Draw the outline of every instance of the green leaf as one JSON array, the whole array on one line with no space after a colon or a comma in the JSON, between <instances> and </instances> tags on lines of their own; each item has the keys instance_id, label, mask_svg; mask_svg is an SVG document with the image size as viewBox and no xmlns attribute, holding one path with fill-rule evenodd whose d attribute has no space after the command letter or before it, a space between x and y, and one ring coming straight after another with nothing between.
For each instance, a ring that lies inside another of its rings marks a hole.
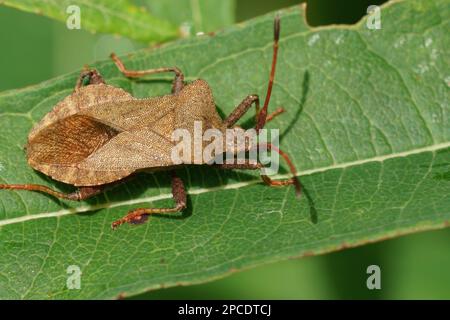
<instances>
[{"instance_id":1,"label":"green leaf","mask_svg":"<svg viewBox=\"0 0 450 320\"><path fill-rule=\"evenodd\" d=\"M449 62L446 58L450 45L448 36L450 11L447 0L411 0L388 3L381 11L382 30L368 30L365 20L354 26L332 26L313 29L306 25L302 9L298 7L281 12L281 35L279 61L270 109L282 104L288 111L268 124L270 128L281 128L281 146L293 159L304 187L303 197L297 200L291 187L271 188L261 184L257 174L240 171L226 172L204 167L189 168L180 172L190 194L186 212L173 218L153 217L146 224L138 226L125 225L113 232L109 224L133 207L172 206L169 180L165 173L145 174L101 196L81 203L61 202L41 194L0 190L0 297L5 298L112 298L122 294L126 296L157 288L208 281L241 269L292 257L320 254L408 233L448 226L450 218L450 187ZM190 38L149 51L139 51L125 60L126 65L135 69L176 65L184 71L188 80L203 78L210 83L219 109L226 115L249 93L265 94L272 53L273 13L211 36ZM33 171L27 165L22 147L32 126L60 100L72 92L78 74L70 74L28 88L6 92L0 95L0 182L5 183L42 183L66 191L73 190ZM170 92L170 77L155 76L148 81L130 81L124 78L109 60L95 65L111 84L123 87L140 98ZM80 290L69 290L66 285L67 267L77 265L82 273Z\"/></svg>"},{"instance_id":2,"label":"green leaf","mask_svg":"<svg viewBox=\"0 0 450 320\"><path fill-rule=\"evenodd\" d=\"M178 37L181 32L179 28L163 19L160 19L151 14L143 7L138 7L134 5L128 0L98 0L94 1L82 0L49 0L45 1L35 0L5 0L0 3L22 10L42 14L65 23L75 12L71 10L68 11L69 6L78 6L80 9L80 28L93 32L111 33L121 35L139 41L149 43L166 41Z\"/></svg>"},{"instance_id":3,"label":"green leaf","mask_svg":"<svg viewBox=\"0 0 450 320\"><path fill-rule=\"evenodd\" d=\"M162 1L146 0L141 0L155 16L163 17L175 25L183 26L189 34L193 34L200 32L212 32L234 23L235 9L235 0L166 0Z\"/></svg>"}]
</instances>

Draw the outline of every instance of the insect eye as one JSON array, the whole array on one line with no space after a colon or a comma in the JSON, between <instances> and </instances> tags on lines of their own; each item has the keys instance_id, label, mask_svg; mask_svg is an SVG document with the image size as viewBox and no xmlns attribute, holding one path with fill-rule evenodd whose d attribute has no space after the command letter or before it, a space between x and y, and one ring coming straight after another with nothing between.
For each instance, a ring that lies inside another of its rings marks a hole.
<instances>
[{"instance_id":1,"label":"insect eye","mask_svg":"<svg viewBox=\"0 0 450 320\"><path fill-rule=\"evenodd\" d=\"M90 84L91 76L91 74L89 73L85 75L84 75L82 79L82 86L86 86Z\"/></svg>"}]
</instances>

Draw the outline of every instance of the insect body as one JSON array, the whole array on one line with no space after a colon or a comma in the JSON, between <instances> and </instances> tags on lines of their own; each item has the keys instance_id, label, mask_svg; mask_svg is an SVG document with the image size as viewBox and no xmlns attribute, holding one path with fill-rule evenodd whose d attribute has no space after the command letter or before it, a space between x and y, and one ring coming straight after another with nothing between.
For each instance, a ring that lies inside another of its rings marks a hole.
<instances>
[{"instance_id":1,"label":"insect body","mask_svg":"<svg viewBox=\"0 0 450 320\"><path fill-rule=\"evenodd\" d=\"M177 67L171 67L137 71L127 70L120 59L113 54L111 56L119 69L125 76L132 78L163 72L173 72L175 76L172 87L172 94L158 97L138 99L122 89L107 85L95 69L83 71L78 79L74 92L56 105L30 132L26 149L28 162L31 167L59 181L78 187L77 191L65 194L42 185L25 184L21 185L9 184L0 184L0 189L17 189L43 192L59 198L74 200L82 200L101 193L107 188L122 182L126 178L139 171L165 170L170 172L172 177L172 190L175 206L170 208L140 208L131 211L123 218L112 223L113 229L126 222L133 223L143 222L148 215L156 213L171 213L183 210L186 206L186 192L182 181L176 174L176 169L182 165L205 164L204 161L186 161L182 163L174 162L172 155L174 144L171 138L174 130L184 129L193 134L195 122L201 122L203 130L213 128L223 133L234 125L254 103L256 107L256 132L260 131L268 121L284 110L280 109L268 116L267 112L275 71L279 34L279 19L275 18L275 32L274 53L267 95L263 108L260 111L258 95L248 95L224 121L217 112L210 87L204 80L197 80L185 85L183 73ZM273 186L294 184L299 195L300 185L295 176L295 169L286 154L269 144L265 145L277 152L287 161L294 176L288 180L274 181L262 174L263 182ZM221 169L261 169L261 163L215 164Z\"/></svg>"}]
</instances>

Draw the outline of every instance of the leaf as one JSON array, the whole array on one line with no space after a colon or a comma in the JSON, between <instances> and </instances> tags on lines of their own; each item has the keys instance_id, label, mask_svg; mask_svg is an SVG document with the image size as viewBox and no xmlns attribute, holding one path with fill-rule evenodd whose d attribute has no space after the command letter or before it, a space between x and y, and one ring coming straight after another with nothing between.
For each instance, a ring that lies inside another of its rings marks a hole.
<instances>
[{"instance_id":1,"label":"leaf","mask_svg":"<svg viewBox=\"0 0 450 320\"><path fill-rule=\"evenodd\" d=\"M150 43L157 42L161 42L176 38L181 34L179 28L163 19L160 19L152 15L143 7L138 7L134 5L128 0L114 0L116 1L102 0L91 1L85 0L48 0L44 1L36 0L5 0L0 3L22 10L42 14L65 23L74 13L73 9L68 10L69 6L78 6L80 9L80 28L93 32L111 33L121 35L138 41Z\"/></svg>"},{"instance_id":2,"label":"leaf","mask_svg":"<svg viewBox=\"0 0 450 320\"><path fill-rule=\"evenodd\" d=\"M225 172L203 167L189 168L180 172L190 194L185 214L172 217L154 217L142 226L124 225L113 233L109 224L133 207L172 206L168 179L165 173L145 174L97 198L80 203L61 202L37 193L0 191L0 297L5 298L111 298L179 284L187 285L212 280L238 270L283 259L324 253L413 232L448 226L450 218L450 175L449 75L448 54L449 6L446 0L412 0L387 3L382 10L382 30L368 30L365 20L354 26L332 26L312 29L306 25L303 10L299 7L281 12L282 26L278 67L270 110L282 104L288 111L269 124L269 128L281 128L281 146L292 158L299 171L304 188L303 196L297 200L291 187L271 188L261 184L257 174L241 171ZM189 81L200 77L210 82L219 109L226 115L249 93L265 94L271 58L273 13L210 36L190 38L152 50L139 51L125 60L125 65L136 69L175 65L185 72ZM28 88L6 92L0 95L0 182L5 183L42 183L68 192L72 189L35 172L27 166L22 148L32 125L51 109L53 105L72 92L78 74L70 74ZM120 86L141 98L170 92L170 76L155 76L148 80L130 81L124 78L109 60L95 65L111 84ZM80 290L69 290L65 284L73 278L72 264L82 271Z\"/></svg>"},{"instance_id":3,"label":"leaf","mask_svg":"<svg viewBox=\"0 0 450 320\"><path fill-rule=\"evenodd\" d=\"M144 3L155 16L163 17L175 25L183 26L193 34L200 32L212 32L234 23L235 0L167 0L161 1L145 0Z\"/></svg>"}]
</instances>

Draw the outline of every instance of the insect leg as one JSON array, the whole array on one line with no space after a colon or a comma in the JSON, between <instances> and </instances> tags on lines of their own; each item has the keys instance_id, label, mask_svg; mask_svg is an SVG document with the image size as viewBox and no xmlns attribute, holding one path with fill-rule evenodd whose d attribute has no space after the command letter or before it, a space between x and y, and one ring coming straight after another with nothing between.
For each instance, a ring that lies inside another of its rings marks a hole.
<instances>
[{"instance_id":1,"label":"insect leg","mask_svg":"<svg viewBox=\"0 0 450 320\"><path fill-rule=\"evenodd\" d=\"M297 174L296 169L292 162L289 158L288 155L278 148L269 143L258 143L258 148L264 147L268 150L275 151L281 155L288 165L292 174L292 177L287 179L281 180L273 180L269 177L267 175L261 174L261 177L264 182L265 183L270 186L277 186L294 185L296 191L296 195L299 196L301 193L301 184L297 178ZM219 168L224 169L234 169L255 170L263 168L263 165L260 163L251 163L246 159L246 163L240 164L236 163L230 164L220 164L214 165Z\"/></svg>"},{"instance_id":2,"label":"insect leg","mask_svg":"<svg viewBox=\"0 0 450 320\"><path fill-rule=\"evenodd\" d=\"M254 95L250 95L245 98L231 113L224 121L225 125L229 128L233 126L250 108L254 103L256 108L256 113L255 118L258 123L259 115L260 103L259 98L255 93ZM270 114L266 116L266 122L270 121L278 115L286 111L281 107L280 107Z\"/></svg>"},{"instance_id":3,"label":"insect leg","mask_svg":"<svg viewBox=\"0 0 450 320\"><path fill-rule=\"evenodd\" d=\"M76 84L75 89L76 90L83 86L91 84L104 84L105 82L103 78L100 74L96 69L89 69L88 67L84 67L86 68L81 72Z\"/></svg>"},{"instance_id":4,"label":"insect leg","mask_svg":"<svg viewBox=\"0 0 450 320\"><path fill-rule=\"evenodd\" d=\"M139 224L145 222L148 216L152 214L156 214L175 213L183 210L186 206L186 194L184 185L182 180L172 171L172 192L173 198L175 202L175 206L170 208L141 208L135 209L131 211L124 217L112 223L112 228L115 229L119 226L125 223L135 224Z\"/></svg>"},{"instance_id":5,"label":"insect leg","mask_svg":"<svg viewBox=\"0 0 450 320\"><path fill-rule=\"evenodd\" d=\"M248 163L244 163L246 164L220 164L214 165L218 168L223 169L231 169L252 170L257 170L263 168L263 165L260 163L254 164ZM261 174L261 177L264 183L270 186L282 186L294 184L295 185L298 183L293 180L298 180L295 178L291 178L283 180L273 180L266 175ZM298 193L298 191L295 192Z\"/></svg>"},{"instance_id":6,"label":"insect leg","mask_svg":"<svg viewBox=\"0 0 450 320\"><path fill-rule=\"evenodd\" d=\"M79 201L89 198L102 192L105 187L101 185L99 186L87 187L81 187L77 190L71 193L63 193L55 190L43 185L31 184L0 184L0 189L23 190L39 192L48 194L57 198Z\"/></svg>"},{"instance_id":7,"label":"insect leg","mask_svg":"<svg viewBox=\"0 0 450 320\"><path fill-rule=\"evenodd\" d=\"M184 76L181 70L176 67L166 67L158 68L143 70L127 70L122 61L112 52L111 57L115 63L118 68L126 77L135 78L141 77L146 75L159 73L170 72L174 72L175 76L172 86L172 93L176 94L176 93L180 92L184 85Z\"/></svg>"},{"instance_id":8,"label":"insect leg","mask_svg":"<svg viewBox=\"0 0 450 320\"><path fill-rule=\"evenodd\" d=\"M266 119L266 123L272 120L279 115L284 112L285 112L285 109L282 107L278 107L276 110L267 115Z\"/></svg>"},{"instance_id":9,"label":"insect leg","mask_svg":"<svg viewBox=\"0 0 450 320\"><path fill-rule=\"evenodd\" d=\"M214 165L217 167L221 169L231 169L252 170L257 170L263 168L262 164L258 163L256 164L247 163L243 164L222 164ZM293 181L298 179L294 178L291 178L283 180L273 180L266 175L261 174L261 177L264 183L270 186L274 186L275 187L289 185L293 184L297 184L297 182ZM298 192L296 188L296 193L300 192L299 191Z\"/></svg>"},{"instance_id":10,"label":"insect leg","mask_svg":"<svg viewBox=\"0 0 450 320\"><path fill-rule=\"evenodd\" d=\"M297 173L296 169L294 165L287 154L278 148L274 146L270 143L259 143L258 146L259 150L262 146L268 150L277 152L284 159L288 166L291 172L292 176L291 178L283 180L273 180L269 178L269 177L265 175L260 175L265 183L272 186L280 186L292 184L295 188L297 197L299 197L301 193L301 185L297 177Z\"/></svg>"},{"instance_id":11,"label":"insect leg","mask_svg":"<svg viewBox=\"0 0 450 320\"><path fill-rule=\"evenodd\" d=\"M263 108L260 111L260 106L259 99L257 95L251 95L244 99L242 103L235 109L225 121L228 127L232 126L237 120L241 118L244 113L249 109L253 102L255 103L256 107L256 124L255 128L257 132L264 127L265 123L284 111L282 108L278 108L273 114L267 114L268 105L270 100L275 74L277 59L278 49L278 45L280 34L280 20L277 15L274 21L274 36L273 51L271 71L270 72L268 86Z\"/></svg>"},{"instance_id":12,"label":"insect leg","mask_svg":"<svg viewBox=\"0 0 450 320\"><path fill-rule=\"evenodd\" d=\"M250 163L247 159L245 163L243 163L221 164L215 164L214 166L220 169L233 169L252 170L257 170L262 168L263 167L262 164L258 163Z\"/></svg>"}]
</instances>

